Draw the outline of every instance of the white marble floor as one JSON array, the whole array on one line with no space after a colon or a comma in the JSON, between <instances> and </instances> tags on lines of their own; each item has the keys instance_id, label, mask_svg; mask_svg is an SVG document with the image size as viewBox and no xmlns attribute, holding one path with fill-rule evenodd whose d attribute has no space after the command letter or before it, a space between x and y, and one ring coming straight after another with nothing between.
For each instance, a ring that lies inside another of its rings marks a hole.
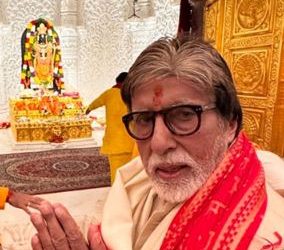
<instances>
[{"instance_id":1,"label":"white marble floor","mask_svg":"<svg viewBox=\"0 0 284 250\"><path fill-rule=\"evenodd\" d=\"M56 193L52 194L38 195L52 202L59 202L65 205L78 224L85 236L89 225L92 222L96 222L100 221L104 202L108 192L109 188L99 188L95 189L91 189ZM15 208L7 204L4 210L0 210L0 228L2 244L2 248L5 250L31 250L30 240L35 231L31 223L28 215L24 211Z\"/></svg>"},{"instance_id":2,"label":"white marble floor","mask_svg":"<svg viewBox=\"0 0 284 250\"><path fill-rule=\"evenodd\" d=\"M85 235L86 235L88 226L91 222L100 221L102 210L109 188L97 188L95 189L89 189L40 195L38 195L52 202L59 202L65 205L76 220ZM26 213L7 204L4 210L0 210L0 231L2 246L4 250L31 250L30 242L31 238L35 231L29 219L29 217ZM54 145L45 143L45 144L38 143L33 145L24 143L20 144L15 143L12 138L10 129L0 129L0 153L3 154L15 152L38 151L43 150L54 149L54 147L68 148L81 147L100 146L104 130L99 129L94 131L92 139L83 141L71 142Z\"/></svg>"}]
</instances>

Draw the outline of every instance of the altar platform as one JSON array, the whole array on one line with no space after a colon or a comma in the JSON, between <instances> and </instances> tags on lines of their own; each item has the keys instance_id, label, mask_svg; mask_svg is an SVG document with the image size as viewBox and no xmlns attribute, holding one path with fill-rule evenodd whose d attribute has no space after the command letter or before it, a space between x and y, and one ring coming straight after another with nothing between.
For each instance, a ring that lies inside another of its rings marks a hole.
<instances>
[{"instance_id":1,"label":"altar platform","mask_svg":"<svg viewBox=\"0 0 284 250\"><path fill-rule=\"evenodd\" d=\"M46 150L70 148L77 148L96 147L100 147L102 144L102 140L104 133L104 128L100 127L94 127L92 133L92 137L88 138L78 139L71 139L61 143L37 142L16 142L12 134L11 128L5 129L0 129L0 154L23 152L42 151Z\"/></svg>"}]
</instances>

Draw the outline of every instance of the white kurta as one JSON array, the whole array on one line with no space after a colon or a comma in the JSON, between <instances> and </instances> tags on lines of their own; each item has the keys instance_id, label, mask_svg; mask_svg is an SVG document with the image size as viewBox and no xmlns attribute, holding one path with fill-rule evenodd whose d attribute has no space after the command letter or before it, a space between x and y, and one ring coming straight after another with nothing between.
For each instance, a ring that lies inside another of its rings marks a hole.
<instances>
[{"instance_id":1,"label":"white kurta","mask_svg":"<svg viewBox=\"0 0 284 250\"><path fill-rule=\"evenodd\" d=\"M113 250L129 250L133 249L152 250L159 249L162 243L169 226L182 204L172 204L160 200L155 193L152 188L149 180L139 157L133 160L123 167L119 169L115 182L111 189L107 200L104 209L102 221L102 232L103 238L108 247ZM284 249L284 199L269 187L267 187L268 197L268 206L263 220L250 246L251 250L259 249L268 244L269 241L273 243L278 241L278 234L282 239L282 243L276 249Z\"/></svg>"}]
</instances>

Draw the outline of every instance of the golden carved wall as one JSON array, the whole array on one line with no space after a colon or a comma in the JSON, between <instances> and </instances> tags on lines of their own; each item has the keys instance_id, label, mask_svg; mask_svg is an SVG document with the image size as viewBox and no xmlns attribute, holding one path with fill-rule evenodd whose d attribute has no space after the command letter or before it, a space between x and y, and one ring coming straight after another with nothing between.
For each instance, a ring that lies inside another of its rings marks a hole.
<instances>
[{"instance_id":1,"label":"golden carved wall","mask_svg":"<svg viewBox=\"0 0 284 250\"><path fill-rule=\"evenodd\" d=\"M204 34L205 38L217 48L225 58L229 65L233 73L237 89L244 113L244 128L250 138L264 149L272 151L284 157L284 30L284 0L209 0L205 10L205 29Z\"/></svg>"}]
</instances>

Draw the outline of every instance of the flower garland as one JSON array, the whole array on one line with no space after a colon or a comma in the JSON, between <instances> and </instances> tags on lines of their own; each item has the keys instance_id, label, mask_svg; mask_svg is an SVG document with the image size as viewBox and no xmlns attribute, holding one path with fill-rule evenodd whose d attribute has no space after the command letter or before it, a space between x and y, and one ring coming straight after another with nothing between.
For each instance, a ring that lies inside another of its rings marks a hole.
<instances>
[{"instance_id":1,"label":"flower garland","mask_svg":"<svg viewBox=\"0 0 284 250\"><path fill-rule=\"evenodd\" d=\"M57 33L54 29L51 21L40 18L41 19L34 20L28 23L27 27L23 34L22 41L22 58L21 83L26 88L30 88L31 78L33 78L34 82L39 85L44 84L52 83L53 82L57 85L57 89L63 89L63 71L61 59L61 51L59 37ZM44 82L38 77L36 73L35 62L35 49L38 44L38 39L40 30L38 29L43 29L42 34L45 30L46 42L52 46L52 68L53 72L47 78L46 82Z\"/></svg>"},{"instance_id":2,"label":"flower garland","mask_svg":"<svg viewBox=\"0 0 284 250\"><path fill-rule=\"evenodd\" d=\"M11 125L11 123L9 122L0 122L0 129L6 129L10 127Z\"/></svg>"}]
</instances>

